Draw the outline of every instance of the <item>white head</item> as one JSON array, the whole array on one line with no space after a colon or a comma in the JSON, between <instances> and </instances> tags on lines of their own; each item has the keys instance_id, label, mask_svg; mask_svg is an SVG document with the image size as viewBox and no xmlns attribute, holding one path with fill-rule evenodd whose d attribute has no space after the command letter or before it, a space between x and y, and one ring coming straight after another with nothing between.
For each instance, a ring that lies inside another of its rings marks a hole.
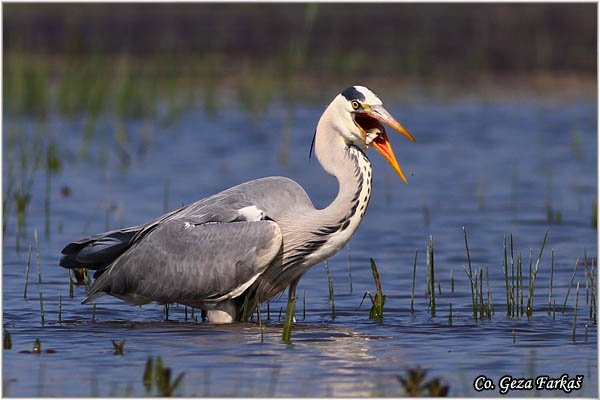
<instances>
[{"instance_id":1,"label":"white head","mask_svg":"<svg viewBox=\"0 0 600 400\"><path fill-rule=\"evenodd\" d=\"M387 112L378 96L371 90L363 86L354 85L348 88L335 97L322 116L317 129L324 129L338 135L346 145L354 145L364 148L372 146L389 162L401 178L407 182L395 158L383 124L384 123L401 133L414 142L415 140L406 129Z\"/></svg>"}]
</instances>

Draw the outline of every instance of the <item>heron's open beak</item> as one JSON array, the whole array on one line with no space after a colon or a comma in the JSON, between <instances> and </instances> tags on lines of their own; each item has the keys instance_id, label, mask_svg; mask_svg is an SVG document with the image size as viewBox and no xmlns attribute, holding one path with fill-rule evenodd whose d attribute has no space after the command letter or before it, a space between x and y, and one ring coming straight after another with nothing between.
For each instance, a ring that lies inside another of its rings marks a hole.
<instances>
[{"instance_id":1,"label":"heron's open beak","mask_svg":"<svg viewBox=\"0 0 600 400\"><path fill-rule=\"evenodd\" d=\"M371 118L386 124L395 130L401 133L415 143L415 140L411 134L393 117L381 106L372 106L363 112L355 116L355 121L360 128L364 131L366 138L368 135L367 129L374 125L373 122L375 122L377 135L369 144L373 146L390 164L405 183L408 183L394 155L391 145L384 128L383 125L371 120L371 123L365 123L365 119Z\"/></svg>"}]
</instances>

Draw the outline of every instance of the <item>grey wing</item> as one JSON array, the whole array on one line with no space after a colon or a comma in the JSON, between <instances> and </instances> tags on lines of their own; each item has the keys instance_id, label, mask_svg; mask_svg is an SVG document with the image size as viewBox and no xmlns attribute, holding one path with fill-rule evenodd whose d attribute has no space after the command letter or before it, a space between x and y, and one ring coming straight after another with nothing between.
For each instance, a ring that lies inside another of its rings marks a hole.
<instances>
[{"instance_id":1,"label":"grey wing","mask_svg":"<svg viewBox=\"0 0 600 400\"><path fill-rule=\"evenodd\" d=\"M263 272L280 251L282 246L282 237L280 229L275 222L266 220L249 222L217 223L199 224L182 219L177 219L164 222L119 257L95 282L84 300L84 304L104 294L110 294L121 298L136 297L167 303L182 303L198 301L220 301L238 296Z\"/></svg>"}]
</instances>

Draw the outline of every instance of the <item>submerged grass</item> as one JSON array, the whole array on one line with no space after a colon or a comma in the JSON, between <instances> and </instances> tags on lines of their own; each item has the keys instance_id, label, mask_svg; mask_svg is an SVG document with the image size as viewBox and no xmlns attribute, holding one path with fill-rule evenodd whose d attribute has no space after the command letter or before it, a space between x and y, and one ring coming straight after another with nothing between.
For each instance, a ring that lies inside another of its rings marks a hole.
<instances>
[{"instance_id":1,"label":"submerged grass","mask_svg":"<svg viewBox=\"0 0 600 400\"><path fill-rule=\"evenodd\" d=\"M468 265L468 274L467 274L471 282L471 290L473 309L473 315L476 319L476 312L477 314L475 296L474 291L472 274L472 270L470 254L468 244L466 228L463 226L462 228L464 236L465 246L467 255Z\"/></svg>"},{"instance_id":2,"label":"submerged grass","mask_svg":"<svg viewBox=\"0 0 600 400\"><path fill-rule=\"evenodd\" d=\"M579 282L577 282L576 291L576 296L574 310L572 340L574 342L576 342L576 334L577 314L578 306L579 290L580 286Z\"/></svg>"},{"instance_id":3,"label":"submerged grass","mask_svg":"<svg viewBox=\"0 0 600 400\"><path fill-rule=\"evenodd\" d=\"M6 329L4 329L3 332L3 348L4 350L8 350L12 349L12 340L10 332Z\"/></svg>"},{"instance_id":4,"label":"submerged grass","mask_svg":"<svg viewBox=\"0 0 600 400\"><path fill-rule=\"evenodd\" d=\"M112 354L119 355L123 355L124 353L124 347L126 340L127 339L124 339L120 342L118 342L114 340L112 340L113 347L114 349L114 353Z\"/></svg>"},{"instance_id":5,"label":"submerged grass","mask_svg":"<svg viewBox=\"0 0 600 400\"><path fill-rule=\"evenodd\" d=\"M381 285L380 277L374 260L370 257L370 261L372 272L376 287L376 294L374 298L369 294L372 304L370 312L369 318L377 320L381 325L383 322L383 314L386 297L383 293Z\"/></svg>"},{"instance_id":6,"label":"submerged grass","mask_svg":"<svg viewBox=\"0 0 600 400\"><path fill-rule=\"evenodd\" d=\"M566 308L566 304L571 290L576 273L578 264L579 262L579 257L577 257L574 268L570 283L566 294L564 302L563 301L562 312L564 313Z\"/></svg>"},{"instance_id":7,"label":"submerged grass","mask_svg":"<svg viewBox=\"0 0 600 400\"><path fill-rule=\"evenodd\" d=\"M527 307L526 311L528 318L531 318L533 311L533 302L534 296L535 282L540 265L543 252L546 242L549 231L548 228L545 233L543 241L541 245L540 250L533 273L530 277L529 286L529 294L527 302Z\"/></svg>"},{"instance_id":8,"label":"submerged grass","mask_svg":"<svg viewBox=\"0 0 600 400\"><path fill-rule=\"evenodd\" d=\"M34 237L36 249L37 268L38 272L38 283L42 283L41 266L40 253L39 248L39 244L37 230L34 230Z\"/></svg>"},{"instance_id":9,"label":"submerged grass","mask_svg":"<svg viewBox=\"0 0 600 400\"><path fill-rule=\"evenodd\" d=\"M146 362L142 380L147 393L152 391L153 383L159 396L166 397L173 396L180 385L185 374L186 373L180 373L172 382L172 373L171 368L164 367L161 357L159 355L154 361L153 357L148 358Z\"/></svg>"},{"instance_id":10,"label":"submerged grass","mask_svg":"<svg viewBox=\"0 0 600 400\"><path fill-rule=\"evenodd\" d=\"M432 317L435 317L436 313L435 294L435 289L434 284L435 280L434 269L434 257L433 238L430 234L427 249L427 268L429 272L429 286L430 304L429 302Z\"/></svg>"},{"instance_id":11,"label":"submerged grass","mask_svg":"<svg viewBox=\"0 0 600 400\"><path fill-rule=\"evenodd\" d=\"M397 375L396 377L402 387L402 391L401 395L412 397L447 397L450 388L449 385L443 383L440 378L427 379L427 371L418 366L416 367L407 369L404 375Z\"/></svg>"},{"instance_id":12,"label":"submerged grass","mask_svg":"<svg viewBox=\"0 0 600 400\"><path fill-rule=\"evenodd\" d=\"M25 278L24 297L24 298L28 298L27 297L28 279L30 266L31 254L31 245L30 245L28 250L28 254L26 267Z\"/></svg>"},{"instance_id":13,"label":"submerged grass","mask_svg":"<svg viewBox=\"0 0 600 400\"><path fill-rule=\"evenodd\" d=\"M287 343L291 343L291 338L295 309L296 301L296 297L292 297L288 302L282 334L282 340Z\"/></svg>"},{"instance_id":14,"label":"submerged grass","mask_svg":"<svg viewBox=\"0 0 600 400\"><path fill-rule=\"evenodd\" d=\"M41 323L44 324L45 322L45 315L43 305L43 295L41 291L39 295L40 303L40 309Z\"/></svg>"}]
</instances>

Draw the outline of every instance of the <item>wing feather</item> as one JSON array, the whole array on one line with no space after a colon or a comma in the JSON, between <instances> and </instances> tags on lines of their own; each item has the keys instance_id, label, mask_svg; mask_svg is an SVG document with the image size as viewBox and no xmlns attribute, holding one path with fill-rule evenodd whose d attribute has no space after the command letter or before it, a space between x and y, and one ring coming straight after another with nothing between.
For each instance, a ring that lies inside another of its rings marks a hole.
<instances>
[{"instance_id":1,"label":"wing feather","mask_svg":"<svg viewBox=\"0 0 600 400\"><path fill-rule=\"evenodd\" d=\"M198 223L198 219L186 219L182 218L163 222L125 252L96 280L83 303L89 302L103 293L125 298L129 295L166 303L186 303L202 301L220 301L241 294L240 288L249 284L265 270L281 249L282 243L281 231L276 223L268 220L248 222L218 223Z\"/></svg>"}]
</instances>

